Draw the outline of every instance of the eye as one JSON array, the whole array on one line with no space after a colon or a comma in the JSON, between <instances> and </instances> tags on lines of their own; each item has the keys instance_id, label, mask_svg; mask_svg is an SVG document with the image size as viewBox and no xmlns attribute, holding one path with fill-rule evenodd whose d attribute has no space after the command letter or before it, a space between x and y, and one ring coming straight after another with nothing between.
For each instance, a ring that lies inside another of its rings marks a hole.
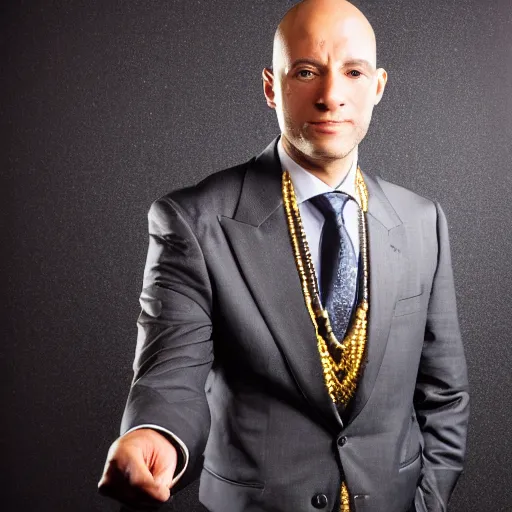
<instances>
[{"instance_id":1,"label":"eye","mask_svg":"<svg viewBox=\"0 0 512 512\"><path fill-rule=\"evenodd\" d=\"M357 78L360 76L362 76L362 73L360 71L356 70L351 70L347 73L352 77Z\"/></svg>"},{"instance_id":2,"label":"eye","mask_svg":"<svg viewBox=\"0 0 512 512\"><path fill-rule=\"evenodd\" d=\"M303 70L299 70L296 74L297 77L305 79L309 79L313 78L314 74L311 70L305 69L301 69Z\"/></svg>"}]
</instances>

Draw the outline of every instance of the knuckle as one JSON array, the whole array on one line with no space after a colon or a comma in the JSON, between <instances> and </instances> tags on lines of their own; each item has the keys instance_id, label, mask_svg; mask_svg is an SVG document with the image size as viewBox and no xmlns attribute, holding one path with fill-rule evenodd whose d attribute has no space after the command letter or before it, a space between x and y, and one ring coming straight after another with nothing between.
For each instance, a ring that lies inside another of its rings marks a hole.
<instances>
[{"instance_id":1,"label":"knuckle","mask_svg":"<svg viewBox=\"0 0 512 512\"><path fill-rule=\"evenodd\" d=\"M136 475L134 476L130 476L128 480L129 480L129 484L133 487L139 488L144 488L147 483L146 479L140 476L140 475Z\"/></svg>"}]
</instances>

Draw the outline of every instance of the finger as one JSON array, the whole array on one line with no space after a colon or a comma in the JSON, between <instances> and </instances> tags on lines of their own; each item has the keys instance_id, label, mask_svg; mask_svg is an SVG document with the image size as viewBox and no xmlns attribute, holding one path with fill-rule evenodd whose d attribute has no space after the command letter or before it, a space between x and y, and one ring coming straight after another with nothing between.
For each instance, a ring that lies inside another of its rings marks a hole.
<instances>
[{"instance_id":1,"label":"finger","mask_svg":"<svg viewBox=\"0 0 512 512\"><path fill-rule=\"evenodd\" d=\"M175 464L174 466L170 466L161 471L161 472L154 475L154 479L155 483L159 486L164 494L167 495L167 500L170 495L170 490L175 470Z\"/></svg>"},{"instance_id":2,"label":"finger","mask_svg":"<svg viewBox=\"0 0 512 512\"><path fill-rule=\"evenodd\" d=\"M157 485L161 486L166 495L168 495L176 469L178 460L176 450L172 445L166 445L164 449L159 450L159 456L155 458L153 465L149 468Z\"/></svg>"},{"instance_id":3,"label":"finger","mask_svg":"<svg viewBox=\"0 0 512 512\"><path fill-rule=\"evenodd\" d=\"M161 503L167 501L169 497L169 489L155 482L153 476L146 466L142 457L131 460L128 463L122 464L115 458L108 461L103 475L98 484L99 493L126 503L132 504L148 500L150 504L155 500Z\"/></svg>"},{"instance_id":4,"label":"finger","mask_svg":"<svg viewBox=\"0 0 512 512\"><path fill-rule=\"evenodd\" d=\"M155 479L145 464L138 461L133 461L128 466L126 470L125 475L130 486L136 490L142 493L142 496L150 497L161 502L167 501L169 497L169 488L164 486L160 482L156 483Z\"/></svg>"},{"instance_id":5,"label":"finger","mask_svg":"<svg viewBox=\"0 0 512 512\"><path fill-rule=\"evenodd\" d=\"M172 456L165 460L160 460L160 463L155 464L155 466L150 470L153 474L154 479L157 484L170 488L175 472L177 464L177 458Z\"/></svg>"}]
</instances>

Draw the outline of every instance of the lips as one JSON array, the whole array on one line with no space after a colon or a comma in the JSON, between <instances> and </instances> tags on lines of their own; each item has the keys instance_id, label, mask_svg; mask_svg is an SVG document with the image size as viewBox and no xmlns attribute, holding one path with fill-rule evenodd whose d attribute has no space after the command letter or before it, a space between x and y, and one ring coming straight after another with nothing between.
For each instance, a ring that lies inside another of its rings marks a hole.
<instances>
[{"instance_id":1,"label":"lips","mask_svg":"<svg viewBox=\"0 0 512 512\"><path fill-rule=\"evenodd\" d=\"M346 120L321 120L317 121L311 121L311 124L320 125L336 125L350 122L352 121Z\"/></svg>"},{"instance_id":2,"label":"lips","mask_svg":"<svg viewBox=\"0 0 512 512\"><path fill-rule=\"evenodd\" d=\"M337 133L343 125L351 123L352 122L348 120L344 120L336 121L327 120L325 121L314 121L310 123L317 132L326 133L328 134Z\"/></svg>"}]
</instances>

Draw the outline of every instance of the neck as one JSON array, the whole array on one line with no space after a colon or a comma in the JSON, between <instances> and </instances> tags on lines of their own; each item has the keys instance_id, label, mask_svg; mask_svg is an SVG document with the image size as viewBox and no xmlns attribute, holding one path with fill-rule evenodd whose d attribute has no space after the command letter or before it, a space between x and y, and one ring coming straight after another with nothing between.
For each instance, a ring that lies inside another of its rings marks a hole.
<instances>
[{"instance_id":1,"label":"neck","mask_svg":"<svg viewBox=\"0 0 512 512\"><path fill-rule=\"evenodd\" d=\"M343 181L349 172L352 166L354 157L354 150L356 146L347 154L342 158L331 159L327 158L313 158L305 154L292 145L285 136L282 136L282 144L286 152L296 163L328 185L335 188Z\"/></svg>"}]
</instances>

